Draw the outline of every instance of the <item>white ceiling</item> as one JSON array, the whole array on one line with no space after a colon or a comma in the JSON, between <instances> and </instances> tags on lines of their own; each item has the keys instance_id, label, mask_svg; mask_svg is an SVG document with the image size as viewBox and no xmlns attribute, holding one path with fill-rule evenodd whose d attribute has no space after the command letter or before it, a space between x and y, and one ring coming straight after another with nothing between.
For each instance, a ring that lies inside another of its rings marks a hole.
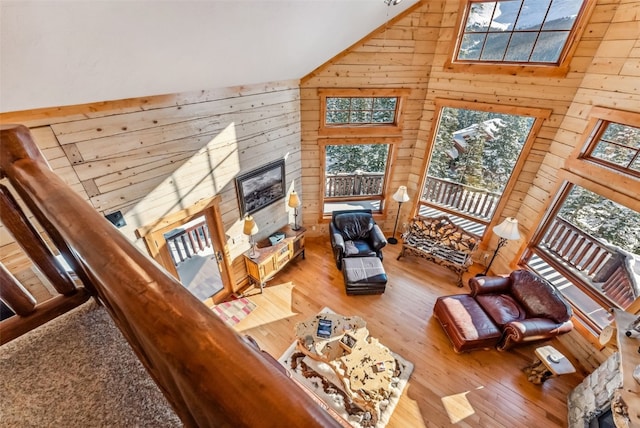
<instances>
[{"instance_id":1,"label":"white ceiling","mask_svg":"<svg viewBox=\"0 0 640 428\"><path fill-rule=\"evenodd\" d=\"M0 112L75 104L300 78L357 41L419 0L405 0L396 6L387 6L383 0L206 0L194 1L164 0L0 0Z\"/></svg>"}]
</instances>

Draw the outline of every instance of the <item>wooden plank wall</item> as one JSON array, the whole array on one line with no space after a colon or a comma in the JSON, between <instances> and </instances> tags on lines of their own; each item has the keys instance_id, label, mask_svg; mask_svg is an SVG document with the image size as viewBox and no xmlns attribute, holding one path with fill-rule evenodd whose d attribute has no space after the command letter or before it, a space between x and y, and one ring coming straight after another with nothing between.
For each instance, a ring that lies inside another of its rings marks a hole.
<instances>
[{"instance_id":1,"label":"wooden plank wall","mask_svg":"<svg viewBox=\"0 0 640 428\"><path fill-rule=\"evenodd\" d=\"M299 180L301 167L300 137L299 86L296 80L137 99L5 114L0 116L2 123L22 123L32 128L36 140L54 169L98 211L105 214L121 210L128 225L119 230L144 251L144 244L134 236L135 229L153 222L159 218L188 207L201 199L221 195L220 208L234 268L234 276L240 284L246 280L242 252L248 248L246 236L242 234L241 216L235 184L235 176L278 159L286 159L286 183L289 188ZM284 199L254 214L260 229L258 240L288 223L290 212ZM3 234L2 260L8 259L10 270L16 274L29 264L14 243ZM302 193L299 183L296 190Z\"/></svg>"},{"instance_id":2,"label":"wooden plank wall","mask_svg":"<svg viewBox=\"0 0 640 428\"><path fill-rule=\"evenodd\" d=\"M391 194L401 185L407 185L411 198L415 199L417 183L420 178L415 170L413 156L421 150L415 146L420 144L424 151L424 142L418 138L423 118L423 105L430 76L430 67L435 57L440 24L446 1L436 0L413 6L398 17L383 25L375 31L302 79L301 86L303 169L302 179L306 197L303 201L303 210L305 214L305 225L311 234L328 236L328 223L322 220L322 208L320 200L322 190L320 153L317 141L320 122L318 88L406 88L411 90L404 107L402 141L398 148L389 187ZM378 220L383 228L390 231L393 227L398 205L389 198L385 208L386 221ZM410 204L404 204L403 215L408 216Z\"/></svg>"},{"instance_id":3,"label":"wooden plank wall","mask_svg":"<svg viewBox=\"0 0 640 428\"><path fill-rule=\"evenodd\" d=\"M520 220L522 236L530 236L536 228L557 184L558 172L584 130L591 105L600 105L640 112L639 85L639 2L626 0L598 0L573 57L567 75L563 77L545 77L451 71L445 66L453 39L456 35L460 2L456 0L439 0L420 3L303 78L301 85L303 180L306 196L304 206L306 227L326 235L326 222L321 221L320 192L320 155L317 142L320 117L317 88L352 88L399 87L412 89L402 143L391 180L391 189L406 183L414 203L423 171L424 158L429 149L436 99L448 99L504 105L551 109L551 115L540 131L503 211L498 216L514 216ZM577 334L571 334L576 353L587 368L596 366L609 354L600 352L590 343ZM524 239L519 242L509 242L492 267L499 272L508 272L526 243ZM383 228L388 231L393 227L395 204L387 203L387 220L382 220ZM496 246L494 238L488 248Z\"/></svg>"}]
</instances>

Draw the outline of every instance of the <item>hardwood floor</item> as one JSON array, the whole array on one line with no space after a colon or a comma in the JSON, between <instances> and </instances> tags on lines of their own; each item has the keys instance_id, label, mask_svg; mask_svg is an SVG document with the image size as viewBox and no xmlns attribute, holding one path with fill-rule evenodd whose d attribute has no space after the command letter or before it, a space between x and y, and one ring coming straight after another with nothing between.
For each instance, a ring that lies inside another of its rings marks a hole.
<instances>
[{"instance_id":1,"label":"hardwood floor","mask_svg":"<svg viewBox=\"0 0 640 428\"><path fill-rule=\"evenodd\" d=\"M437 296L468 292L468 287L457 288L455 274L445 268L415 257L405 257L397 262L398 246L386 246L384 263L389 279L385 294L369 296L346 296L342 276L336 268L328 240L307 237L306 259L299 258L293 261L268 284L262 295L249 291L250 298L258 307L235 327L239 333L252 335L263 349L278 358L294 340L294 327L296 323L317 314L324 306L344 315L359 315L365 319L371 335L397 353L415 364L415 369L388 426L392 428L423 427L563 427L567 425L566 397L570 391L582 381L581 372L550 379L541 386L529 383L521 369L532 361L535 347L551 343L577 365L567 349L557 340L529 345L506 352L478 351L466 354L455 354L444 332L431 313Z\"/></svg>"}]
</instances>

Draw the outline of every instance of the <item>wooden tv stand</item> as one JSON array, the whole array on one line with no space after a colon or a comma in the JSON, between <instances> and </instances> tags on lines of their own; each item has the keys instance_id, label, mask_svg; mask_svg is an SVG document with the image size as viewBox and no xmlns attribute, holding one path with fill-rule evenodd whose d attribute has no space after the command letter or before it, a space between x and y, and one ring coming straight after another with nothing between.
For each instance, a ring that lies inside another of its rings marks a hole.
<instances>
[{"instance_id":1,"label":"wooden tv stand","mask_svg":"<svg viewBox=\"0 0 640 428\"><path fill-rule=\"evenodd\" d=\"M255 259L250 257L251 250L245 251L244 256L246 269L250 278L254 283L259 284L261 293L266 282L273 278L278 272L292 260L300 254L305 258L305 247L304 236L306 229L302 227L296 231L288 225L277 231L285 234L285 238L279 242L272 246L267 237L257 243L256 255Z\"/></svg>"}]
</instances>

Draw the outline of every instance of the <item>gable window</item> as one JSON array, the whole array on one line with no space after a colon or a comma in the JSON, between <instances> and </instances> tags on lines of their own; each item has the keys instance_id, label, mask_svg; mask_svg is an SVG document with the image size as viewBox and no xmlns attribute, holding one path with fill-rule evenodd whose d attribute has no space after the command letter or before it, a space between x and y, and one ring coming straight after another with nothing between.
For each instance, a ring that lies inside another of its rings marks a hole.
<instances>
[{"instance_id":1,"label":"gable window","mask_svg":"<svg viewBox=\"0 0 640 428\"><path fill-rule=\"evenodd\" d=\"M627 174L640 177L640 128L607 121L600 121L595 130L594 136L585 153L582 157L589 160L615 169Z\"/></svg>"},{"instance_id":2,"label":"gable window","mask_svg":"<svg viewBox=\"0 0 640 428\"><path fill-rule=\"evenodd\" d=\"M574 41L583 29L594 3L583 0L518 0L486 1L470 0L464 3L464 8L461 12L459 30L449 66L453 64L482 65L501 65L532 66L538 69L542 66L552 67L567 66L570 53L575 50ZM513 72L493 68L492 72ZM539 69L539 74L550 73Z\"/></svg>"},{"instance_id":3,"label":"gable window","mask_svg":"<svg viewBox=\"0 0 640 428\"><path fill-rule=\"evenodd\" d=\"M522 152L527 150L533 140L534 128L539 128L543 119L549 112L536 109L519 110L522 114L509 113L509 106L497 106L447 100L442 100L438 118L418 206L419 213L429 217L445 214L451 215L455 222L481 237L499 209L503 194L508 193L513 186L512 174L517 170Z\"/></svg>"},{"instance_id":4,"label":"gable window","mask_svg":"<svg viewBox=\"0 0 640 428\"><path fill-rule=\"evenodd\" d=\"M402 108L405 99L409 93L409 89L319 89L321 112L319 135L359 136L371 136L375 135L386 136L400 135L402 130Z\"/></svg>"}]
</instances>

